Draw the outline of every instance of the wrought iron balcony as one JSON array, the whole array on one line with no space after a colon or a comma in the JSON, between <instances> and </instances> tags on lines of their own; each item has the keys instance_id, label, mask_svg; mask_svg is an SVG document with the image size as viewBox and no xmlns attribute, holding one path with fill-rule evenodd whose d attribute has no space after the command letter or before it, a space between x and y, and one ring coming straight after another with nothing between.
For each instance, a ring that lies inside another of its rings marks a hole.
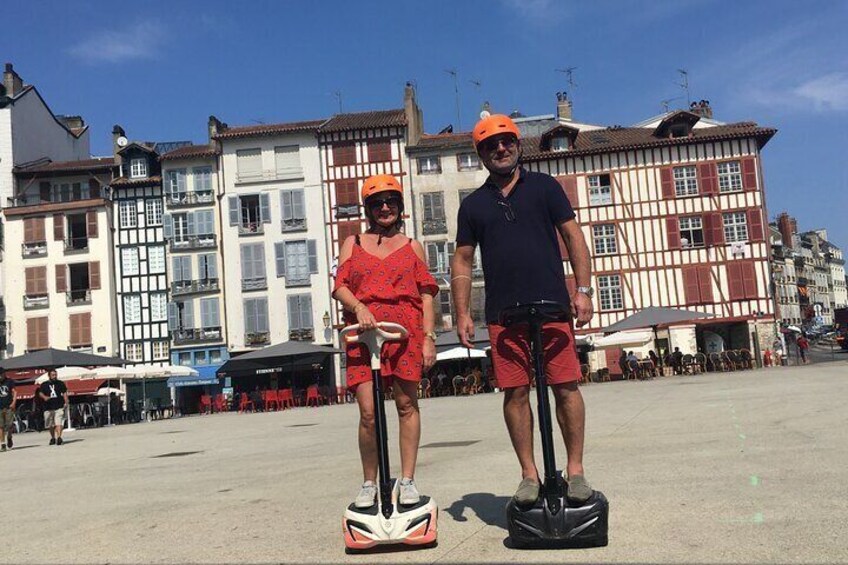
<instances>
[{"instance_id":1,"label":"wrought iron balcony","mask_svg":"<svg viewBox=\"0 0 848 565\"><path fill-rule=\"evenodd\" d=\"M182 236L178 238L172 238L169 240L170 246L170 251L175 252L188 250L216 248L217 244L217 238L216 234L203 234L205 235Z\"/></svg>"},{"instance_id":2,"label":"wrought iron balcony","mask_svg":"<svg viewBox=\"0 0 848 565\"><path fill-rule=\"evenodd\" d=\"M181 345L204 342L217 341L222 339L221 327L209 327L205 328L185 328L172 330L172 338L175 345Z\"/></svg>"},{"instance_id":3,"label":"wrought iron balcony","mask_svg":"<svg viewBox=\"0 0 848 565\"><path fill-rule=\"evenodd\" d=\"M22 244L22 255L24 258L33 257L38 257L47 255L47 242L44 240L40 241L26 242Z\"/></svg>"},{"instance_id":4,"label":"wrought iron balcony","mask_svg":"<svg viewBox=\"0 0 848 565\"><path fill-rule=\"evenodd\" d=\"M300 329L291 329L289 332L289 341L313 341L314 337L314 333L312 328L302 328Z\"/></svg>"},{"instance_id":5,"label":"wrought iron balcony","mask_svg":"<svg viewBox=\"0 0 848 565\"><path fill-rule=\"evenodd\" d=\"M49 294L41 294L37 295L23 295L23 306L24 310L30 310L48 308L49 306Z\"/></svg>"},{"instance_id":6,"label":"wrought iron balcony","mask_svg":"<svg viewBox=\"0 0 848 565\"><path fill-rule=\"evenodd\" d=\"M242 291L258 290L267 289L267 280L265 276L260 278L242 279Z\"/></svg>"},{"instance_id":7,"label":"wrought iron balcony","mask_svg":"<svg viewBox=\"0 0 848 565\"><path fill-rule=\"evenodd\" d=\"M264 233L264 224L261 222L250 222L252 223L240 224L239 223L238 230L239 235L247 236L252 235L260 235Z\"/></svg>"},{"instance_id":8,"label":"wrought iron balcony","mask_svg":"<svg viewBox=\"0 0 848 565\"><path fill-rule=\"evenodd\" d=\"M65 239L64 244L64 249L66 253L79 252L83 252L88 250L89 246L89 238L86 236L77 237L69 238Z\"/></svg>"},{"instance_id":9,"label":"wrought iron balcony","mask_svg":"<svg viewBox=\"0 0 848 565\"><path fill-rule=\"evenodd\" d=\"M252 332L246 333L245 338L245 346L259 346L266 345L270 343L270 332Z\"/></svg>"},{"instance_id":10,"label":"wrought iron balcony","mask_svg":"<svg viewBox=\"0 0 848 565\"><path fill-rule=\"evenodd\" d=\"M340 204L336 206L336 218L343 218L360 217L360 207L358 203L350 203L348 204Z\"/></svg>"},{"instance_id":11,"label":"wrought iron balcony","mask_svg":"<svg viewBox=\"0 0 848 565\"><path fill-rule=\"evenodd\" d=\"M301 219L297 219L283 220L282 225L282 232L293 232L306 230L307 224L305 217Z\"/></svg>"},{"instance_id":12,"label":"wrought iron balcony","mask_svg":"<svg viewBox=\"0 0 848 565\"><path fill-rule=\"evenodd\" d=\"M198 191L178 193L173 193L166 195L166 203L169 207L174 208L187 207L201 205L206 205L214 203L214 196L212 190L206 191Z\"/></svg>"},{"instance_id":13,"label":"wrought iron balcony","mask_svg":"<svg viewBox=\"0 0 848 565\"><path fill-rule=\"evenodd\" d=\"M171 295L174 296L219 291L219 280L216 278L209 278L211 279L206 279L186 281L187 280L171 282Z\"/></svg>"},{"instance_id":14,"label":"wrought iron balcony","mask_svg":"<svg viewBox=\"0 0 848 565\"><path fill-rule=\"evenodd\" d=\"M71 306L91 304L91 289L81 289L79 290L74 290L66 291L66 305Z\"/></svg>"},{"instance_id":15,"label":"wrought iron balcony","mask_svg":"<svg viewBox=\"0 0 848 565\"><path fill-rule=\"evenodd\" d=\"M431 235L442 234L447 233L447 224L445 219L425 219L423 222L422 231L423 235Z\"/></svg>"}]
</instances>

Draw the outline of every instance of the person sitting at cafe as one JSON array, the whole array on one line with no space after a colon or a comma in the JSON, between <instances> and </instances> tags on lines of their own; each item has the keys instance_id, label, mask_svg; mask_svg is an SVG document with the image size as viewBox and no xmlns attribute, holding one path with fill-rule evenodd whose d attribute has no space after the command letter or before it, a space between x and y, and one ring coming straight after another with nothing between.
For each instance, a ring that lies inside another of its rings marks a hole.
<instances>
[{"instance_id":1,"label":"person sitting at cafe","mask_svg":"<svg viewBox=\"0 0 848 565\"><path fill-rule=\"evenodd\" d=\"M679 347L675 347L674 351L672 355L672 365L675 374L680 375L683 371L683 360L684 354L680 351Z\"/></svg>"}]
</instances>

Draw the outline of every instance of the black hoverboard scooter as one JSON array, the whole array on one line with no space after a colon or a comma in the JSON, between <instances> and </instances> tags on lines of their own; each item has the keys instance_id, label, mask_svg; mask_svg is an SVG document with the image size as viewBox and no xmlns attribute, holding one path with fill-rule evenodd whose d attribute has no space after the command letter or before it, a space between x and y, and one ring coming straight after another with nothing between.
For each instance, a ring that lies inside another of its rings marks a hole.
<instances>
[{"instance_id":1,"label":"black hoverboard scooter","mask_svg":"<svg viewBox=\"0 0 848 565\"><path fill-rule=\"evenodd\" d=\"M574 503L566 497L567 485L561 471L556 469L547 381L544 369L544 353L541 333L544 322L567 319L568 313L563 304L547 301L541 301L507 308L500 313L500 324L506 326L522 323L528 323L531 348L531 361L535 375L538 406L538 416L544 460L544 479L538 499L530 506L521 506L511 499L507 506L508 529L512 544L515 548L580 548L606 546L608 542L608 521L609 503L601 491L594 491L591 497L583 503Z\"/></svg>"}]
</instances>

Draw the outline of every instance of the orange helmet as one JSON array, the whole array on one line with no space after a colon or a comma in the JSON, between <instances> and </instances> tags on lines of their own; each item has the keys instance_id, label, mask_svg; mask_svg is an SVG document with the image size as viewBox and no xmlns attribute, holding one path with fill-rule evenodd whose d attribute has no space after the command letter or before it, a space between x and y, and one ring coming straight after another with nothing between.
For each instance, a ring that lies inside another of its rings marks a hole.
<instances>
[{"instance_id":1,"label":"orange helmet","mask_svg":"<svg viewBox=\"0 0 848 565\"><path fill-rule=\"evenodd\" d=\"M511 118L505 115L499 114L494 114L486 117L477 122L472 133L473 142L476 147L483 141L493 136L505 133L510 133L516 136L520 140L520 131Z\"/></svg>"},{"instance_id":2,"label":"orange helmet","mask_svg":"<svg viewBox=\"0 0 848 565\"><path fill-rule=\"evenodd\" d=\"M377 193L391 191L396 192L403 196L403 192L400 183L394 176L387 174L379 174L368 177L363 183L361 190L361 198L363 203L371 196Z\"/></svg>"}]
</instances>

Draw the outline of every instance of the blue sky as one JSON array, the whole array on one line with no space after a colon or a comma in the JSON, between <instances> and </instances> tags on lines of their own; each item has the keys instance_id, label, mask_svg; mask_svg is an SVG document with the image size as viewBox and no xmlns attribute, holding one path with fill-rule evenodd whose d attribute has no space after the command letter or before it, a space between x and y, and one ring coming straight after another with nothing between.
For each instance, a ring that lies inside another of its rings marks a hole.
<instances>
[{"instance_id":1,"label":"blue sky","mask_svg":"<svg viewBox=\"0 0 848 565\"><path fill-rule=\"evenodd\" d=\"M92 152L108 154L111 126L119 122L133 139L205 141L205 121L211 113L232 125L320 118L339 111L335 91L340 91L345 112L400 107L404 82L415 80L429 133L458 122L451 69L458 71L461 129L469 130L485 99L497 110L537 114L554 112L556 91L568 89L565 75L554 70L574 66L574 118L591 123L629 125L660 112L665 99L672 107L686 105L676 68L687 69L692 99L710 99L717 119L728 121L750 120L780 129L764 151L767 200L770 217L785 209L798 218L801 229L826 228L833 243L848 248L848 186L846 117L848 113L847 3L810 1L628 0L581 2L566 0L297 1L235 2L186 0L127 3L58 0L4 5L4 32L0 38L0 56L37 87L56 113L82 114L92 128Z\"/></svg>"}]
</instances>

